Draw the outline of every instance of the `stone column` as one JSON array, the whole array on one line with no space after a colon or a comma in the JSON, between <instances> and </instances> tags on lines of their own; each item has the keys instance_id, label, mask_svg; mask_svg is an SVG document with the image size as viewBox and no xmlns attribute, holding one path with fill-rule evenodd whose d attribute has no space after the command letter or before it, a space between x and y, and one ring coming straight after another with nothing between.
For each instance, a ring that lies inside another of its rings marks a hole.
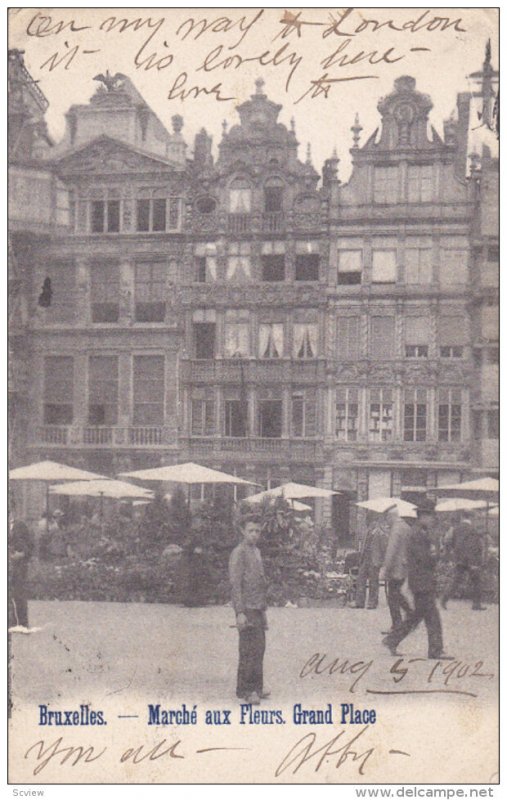
<instances>
[{"instance_id":1,"label":"stone column","mask_svg":"<svg viewBox=\"0 0 507 800\"><path fill-rule=\"evenodd\" d=\"M125 325L132 325L135 318L135 267L134 263L126 259L122 259L119 269L120 283L120 302L119 323Z\"/></svg>"}]
</instances>

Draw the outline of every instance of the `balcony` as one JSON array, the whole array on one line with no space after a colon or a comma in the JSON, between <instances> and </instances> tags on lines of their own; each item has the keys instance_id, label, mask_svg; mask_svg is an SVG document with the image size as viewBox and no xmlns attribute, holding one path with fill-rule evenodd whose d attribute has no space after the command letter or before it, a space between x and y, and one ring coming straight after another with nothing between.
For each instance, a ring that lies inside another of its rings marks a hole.
<instances>
[{"instance_id":1,"label":"balcony","mask_svg":"<svg viewBox=\"0 0 507 800\"><path fill-rule=\"evenodd\" d=\"M227 359L204 360L194 359L180 362L182 382L187 384L202 383L227 383L238 384L242 382L258 384L279 383L314 384L324 379L324 359L318 359Z\"/></svg>"},{"instance_id":2,"label":"balcony","mask_svg":"<svg viewBox=\"0 0 507 800\"><path fill-rule=\"evenodd\" d=\"M274 456L278 458L307 461L313 461L320 458L321 452L321 442L314 440L250 437L191 437L181 443L187 450L190 458L203 458L213 453L229 454L233 457L249 455L253 458L247 460L265 460L269 462Z\"/></svg>"},{"instance_id":3,"label":"balcony","mask_svg":"<svg viewBox=\"0 0 507 800\"><path fill-rule=\"evenodd\" d=\"M69 426L45 425L37 428L35 435L36 444L52 445L58 447L62 446L104 448L110 447L123 448L165 447L175 444L175 438L171 429L163 426L132 426L124 427L102 426Z\"/></svg>"},{"instance_id":4,"label":"balcony","mask_svg":"<svg viewBox=\"0 0 507 800\"><path fill-rule=\"evenodd\" d=\"M218 230L219 224L219 215L216 213L200 213L196 211L192 217L192 227L195 232L210 233L214 233Z\"/></svg>"},{"instance_id":5,"label":"balcony","mask_svg":"<svg viewBox=\"0 0 507 800\"><path fill-rule=\"evenodd\" d=\"M236 213L238 214L228 214L227 223L228 232L233 234L248 233L251 229L251 214Z\"/></svg>"},{"instance_id":6,"label":"balcony","mask_svg":"<svg viewBox=\"0 0 507 800\"><path fill-rule=\"evenodd\" d=\"M269 233L284 232L286 225L284 212L265 212L262 216L262 231Z\"/></svg>"}]
</instances>

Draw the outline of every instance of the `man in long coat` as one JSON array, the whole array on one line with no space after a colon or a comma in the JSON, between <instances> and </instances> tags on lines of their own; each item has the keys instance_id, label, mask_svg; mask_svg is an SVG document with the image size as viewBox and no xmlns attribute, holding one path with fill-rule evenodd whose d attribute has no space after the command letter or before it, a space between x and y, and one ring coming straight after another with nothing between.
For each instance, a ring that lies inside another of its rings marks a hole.
<instances>
[{"instance_id":1,"label":"man in long coat","mask_svg":"<svg viewBox=\"0 0 507 800\"><path fill-rule=\"evenodd\" d=\"M402 622L402 609L407 617L413 612L408 600L402 592L402 587L408 575L408 563L407 548L410 528L404 519L399 517L397 510L393 509L389 514L391 526L384 562L381 572L386 581L388 602L392 623L390 632L398 628Z\"/></svg>"},{"instance_id":2,"label":"man in long coat","mask_svg":"<svg viewBox=\"0 0 507 800\"><path fill-rule=\"evenodd\" d=\"M455 576L452 584L443 595L441 599L442 608L446 608L448 600L463 584L467 574L470 580L472 599L472 610L483 610L481 603L481 572L483 560L483 543L481 535L473 525L470 512L463 512L463 520L453 528L450 542L455 566Z\"/></svg>"},{"instance_id":3,"label":"man in long coat","mask_svg":"<svg viewBox=\"0 0 507 800\"><path fill-rule=\"evenodd\" d=\"M356 608L365 608L366 594L368 587L368 596L367 609L374 609L378 607L379 593L379 577L380 569L384 561L388 538L389 524L386 511L368 528L362 543L356 591Z\"/></svg>"},{"instance_id":4,"label":"man in long coat","mask_svg":"<svg viewBox=\"0 0 507 800\"><path fill-rule=\"evenodd\" d=\"M441 619L436 603L436 578L435 571L437 556L431 537L431 527L433 523L434 502L424 499L418 506L417 519L410 532L407 544L408 585L414 597L414 612L382 640L393 655L398 655L396 648L403 639L423 621L427 629L428 641L428 659L453 660L453 658L444 653Z\"/></svg>"}]
</instances>

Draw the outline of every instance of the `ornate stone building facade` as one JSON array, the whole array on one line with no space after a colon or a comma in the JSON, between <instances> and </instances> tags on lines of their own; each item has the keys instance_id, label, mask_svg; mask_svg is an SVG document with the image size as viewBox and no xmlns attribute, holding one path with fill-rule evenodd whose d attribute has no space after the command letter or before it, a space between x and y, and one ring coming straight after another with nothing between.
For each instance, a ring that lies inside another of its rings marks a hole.
<instances>
[{"instance_id":1,"label":"ornate stone building facade","mask_svg":"<svg viewBox=\"0 0 507 800\"><path fill-rule=\"evenodd\" d=\"M131 468L191 460L232 471L268 487L291 479L343 490L334 503L317 508L321 521L337 530L344 544L355 529L354 499L456 481L477 469L496 470L494 446L485 443L497 390L494 373L487 374L488 399L476 394L478 370L487 371L496 357L493 344L484 341L485 309L497 307L496 287L485 279L496 232L489 205L498 165L490 163L466 178L466 113L446 122L442 139L428 122L432 103L409 76L397 79L392 92L378 103L382 124L361 146L359 121L353 125L352 176L346 185L339 181L337 155L327 159L321 177L312 166L309 148L305 161L300 161L294 121L289 129L277 120L282 107L269 100L260 80L252 97L238 108L239 122L224 126L216 161L205 129L196 136L192 160L187 157L181 117L173 117L173 133L167 131L127 78L107 75L89 104L69 109L65 136L44 166L68 195L69 227L53 230L32 262L27 290L30 388L24 459L46 456L112 474ZM52 290L51 305L42 308L37 299L47 278Z\"/></svg>"}]
</instances>

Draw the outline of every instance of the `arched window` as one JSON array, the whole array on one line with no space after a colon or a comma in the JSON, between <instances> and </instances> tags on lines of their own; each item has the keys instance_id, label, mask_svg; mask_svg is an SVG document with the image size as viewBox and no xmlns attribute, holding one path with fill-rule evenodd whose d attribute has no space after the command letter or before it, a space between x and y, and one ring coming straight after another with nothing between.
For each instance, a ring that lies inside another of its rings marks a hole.
<instances>
[{"instance_id":1,"label":"arched window","mask_svg":"<svg viewBox=\"0 0 507 800\"><path fill-rule=\"evenodd\" d=\"M283 211L283 203L284 183L280 178L272 177L267 180L264 185L264 211L268 213L274 213Z\"/></svg>"},{"instance_id":2,"label":"arched window","mask_svg":"<svg viewBox=\"0 0 507 800\"><path fill-rule=\"evenodd\" d=\"M197 199L196 204L197 211L202 214L209 214L213 213L216 209L216 201L214 197L208 196L202 196Z\"/></svg>"},{"instance_id":3,"label":"arched window","mask_svg":"<svg viewBox=\"0 0 507 800\"><path fill-rule=\"evenodd\" d=\"M231 184L229 194L229 207L230 213L236 213L241 214L250 213L251 209L251 188L247 180L243 178L236 178Z\"/></svg>"}]
</instances>

